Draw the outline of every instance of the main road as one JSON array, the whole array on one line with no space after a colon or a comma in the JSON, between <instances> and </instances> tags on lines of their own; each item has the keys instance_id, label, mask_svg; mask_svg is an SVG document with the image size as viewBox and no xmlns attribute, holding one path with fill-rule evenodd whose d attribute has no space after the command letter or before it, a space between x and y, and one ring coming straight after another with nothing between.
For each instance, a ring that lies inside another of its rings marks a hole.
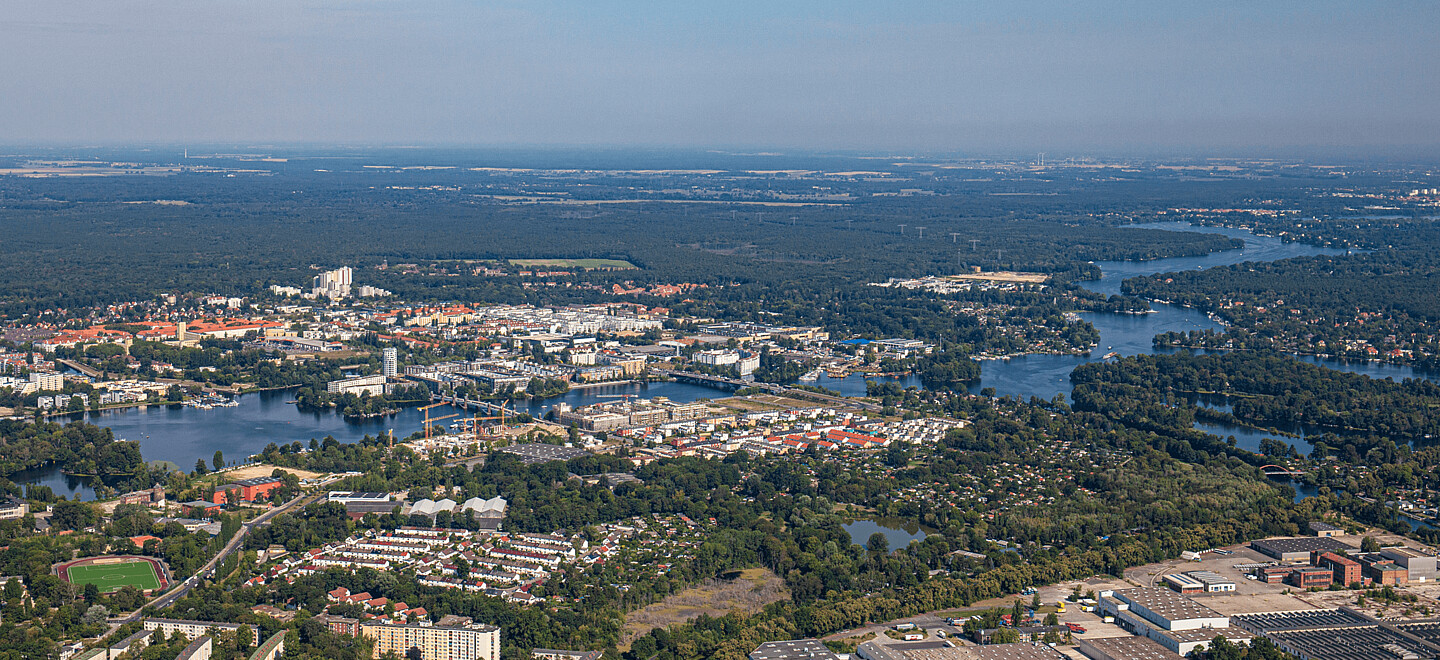
<instances>
[{"instance_id":1,"label":"main road","mask_svg":"<svg viewBox=\"0 0 1440 660\"><path fill-rule=\"evenodd\" d=\"M197 585L202 577L208 578L213 577L218 566L228 557L240 548L247 534L255 527L267 524L270 519L298 506L307 505L323 495L325 491L321 490L313 493L299 495L283 505L266 512L249 521L242 523L242 527L226 544L219 553L203 566L192 576L181 582L169 591L157 597L138 610L122 618L110 618L111 632L121 625L138 620L143 609L150 606L160 609L167 607L184 596Z\"/></svg>"}]
</instances>

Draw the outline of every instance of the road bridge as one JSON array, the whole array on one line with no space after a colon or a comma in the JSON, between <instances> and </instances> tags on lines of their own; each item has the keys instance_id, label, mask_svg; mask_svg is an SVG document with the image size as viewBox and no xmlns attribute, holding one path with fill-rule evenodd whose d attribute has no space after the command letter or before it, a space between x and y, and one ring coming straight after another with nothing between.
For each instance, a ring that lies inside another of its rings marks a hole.
<instances>
[{"instance_id":1,"label":"road bridge","mask_svg":"<svg viewBox=\"0 0 1440 660\"><path fill-rule=\"evenodd\" d=\"M693 372L654 368L651 372L683 382L689 382L734 390L752 387L764 390L775 395L793 398L813 400L834 405L860 409L869 412L881 412L882 406L866 401L839 396L834 396L772 383L746 381L738 379Z\"/></svg>"},{"instance_id":2,"label":"road bridge","mask_svg":"<svg viewBox=\"0 0 1440 660\"><path fill-rule=\"evenodd\" d=\"M1304 471L1294 470L1284 466L1274 465L1264 465L1259 467L1267 476L1274 477L1291 477L1302 476L1306 474Z\"/></svg>"},{"instance_id":3,"label":"road bridge","mask_svg":"<svg viewBox=\"0 0 1440 660\"><path fill-rule=\"evenodd\" d=\"M57 359L56 362L76 370L85 375L92 378L97 378L103 375L101 371L79 362L66 359Z\"/></svg>"}]
</instances>

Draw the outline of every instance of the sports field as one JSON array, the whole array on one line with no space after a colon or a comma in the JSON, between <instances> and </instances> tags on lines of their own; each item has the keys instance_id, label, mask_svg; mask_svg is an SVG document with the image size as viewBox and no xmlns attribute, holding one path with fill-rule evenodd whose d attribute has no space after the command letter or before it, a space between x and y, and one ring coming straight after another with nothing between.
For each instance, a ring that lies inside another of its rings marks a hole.
<instances>
[{"instance_id":1,"label":"sports field","mask_svg":"<svg viewBox=\"0 0 1440 660\"><path fill-rule=\"evenodd\" d=\"M162 585L154 565L145 561L130 561L118 563L104 563L70 566L66 571L68 581L73 584L82 585L89 583L95 583L102 593L114 591L130 584L142 590L156 590Z\"/></svg>"}]
</instances>

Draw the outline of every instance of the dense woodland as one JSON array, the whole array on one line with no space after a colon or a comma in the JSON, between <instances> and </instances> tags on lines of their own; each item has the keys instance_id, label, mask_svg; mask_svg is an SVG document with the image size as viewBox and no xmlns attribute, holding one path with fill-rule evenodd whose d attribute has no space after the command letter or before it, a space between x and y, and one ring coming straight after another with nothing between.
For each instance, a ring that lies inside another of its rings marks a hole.
<instances>
[{"instance_id":1,"label":"dense woodland","mask_svg":"<svg viewBox=\"0 0 1440 660\"><path fill-rule=\"evenodd\" d=\"M1282 428L1311 427L1345 436L1380 436L1419 447L1431 445L1440 434L1440 385L1419 378L1398 383L1326 368L1281 355L1235 352L1211 355L1174 354L1133 356L1115 362L1086 364L1072 372L1077 408L1105 399L1116 402L1160 401L1175 406L1176 423L1183 423L1185 411L1198 395L1221 396L1230 404L1229 417L1253 425Z\"/></svg>"}]
</instances>

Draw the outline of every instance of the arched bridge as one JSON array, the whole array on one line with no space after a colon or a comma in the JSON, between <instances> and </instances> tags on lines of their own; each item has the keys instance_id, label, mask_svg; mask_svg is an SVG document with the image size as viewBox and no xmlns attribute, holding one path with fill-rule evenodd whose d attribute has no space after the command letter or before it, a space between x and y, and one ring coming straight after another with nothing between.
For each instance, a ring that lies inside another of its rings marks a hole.
<instances>
[{"instance_id":1,"label":"arched bridge","mask_svg":"<svg viewBox=\"0 0 1440 660\"><path fill-rule=\"evenodd\" d=\"M1293 470L1284 466L1270 464L1259 467L1267 476L1274 477L1278 477L1287 476L1291 477L1298 476L1303 476L1305 472L1298 470Z\"/></svg>"}]
</instances>

